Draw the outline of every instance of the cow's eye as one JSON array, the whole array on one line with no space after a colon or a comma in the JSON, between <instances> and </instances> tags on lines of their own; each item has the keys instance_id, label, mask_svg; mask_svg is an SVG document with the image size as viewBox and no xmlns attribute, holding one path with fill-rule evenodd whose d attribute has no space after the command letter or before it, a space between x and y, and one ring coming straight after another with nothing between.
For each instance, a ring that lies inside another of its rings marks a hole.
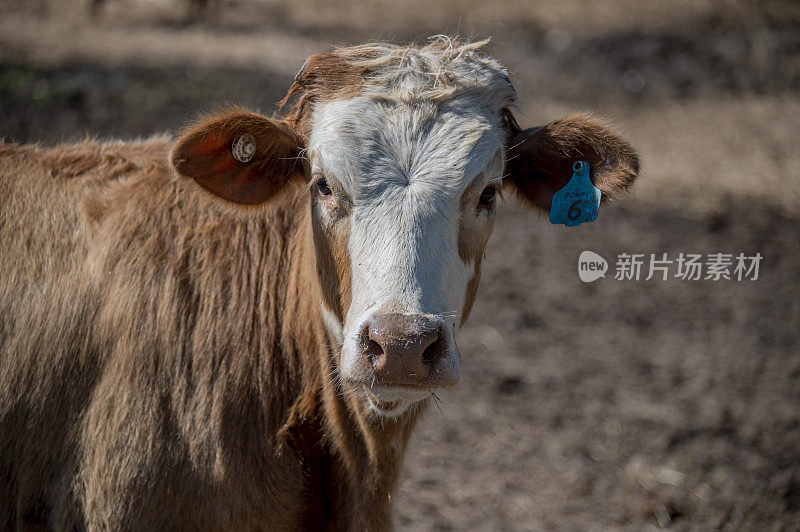
<instances>
[{"instance_id":1,"label":"cow's eye","mask_svg":"<svg viewBox=\"0 0 800 532\"><path fill-rule=\"evenodd\" d=\"M321 196L326 196L324 197L331 196L332 192L328 185L326 180L323 176L322 178L318 179L316 183L318 189Z\"/></svg>"},{"instance_id":2,"label":"cow's eye","mask_svg":"<svg viewBox=\"0 0 800 532\"><path fill-rule=\"evenodd\" d=\"M496 188L493 186L487 186L482 192L479 198L479 203L484 206L490 206L493 202L495 198L496 192Z\"/></svg>"}]
</instances>

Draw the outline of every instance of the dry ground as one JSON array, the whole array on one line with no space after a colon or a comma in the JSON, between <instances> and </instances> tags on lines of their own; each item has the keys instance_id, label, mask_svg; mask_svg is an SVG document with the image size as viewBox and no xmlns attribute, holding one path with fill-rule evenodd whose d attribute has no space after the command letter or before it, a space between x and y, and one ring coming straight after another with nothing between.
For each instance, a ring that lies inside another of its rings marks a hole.
<instances>
[{"instance_id":1,"label":"dry ground","mask_svg":"<svg viewBox=\"0 0 800 532\"><path fill-rule=\"evenodd\" d=\"M671 526L678 529L800 530L800 150L800 5L781 1L614 0L393 2L240 0L221 2L207 19L188 23L180 0L108 0L105 12L93 22L76 2L0 0L0 135L10 140L53 142L87 135L134 137L179 128L192 115L229 101L271 112L306 55L332 46L381 38L410 40L445 32L480 37L495 35L488 51L509 65L519 92L523 124L548 121L570 111L590 109L613 118L642 151L645 171L635 192L592 224L576 229L554 227L507 201L488 249L482 285L471 320L461 335L464 381L431 410L413 438L395 505L395 521L399 529L636 529ZM759 252L764 257L758 281L616 281L610 276L591 284L580 283L576 271L577 255L588 248L613 261L618 253Z\"/></svg>"}]
</instances>

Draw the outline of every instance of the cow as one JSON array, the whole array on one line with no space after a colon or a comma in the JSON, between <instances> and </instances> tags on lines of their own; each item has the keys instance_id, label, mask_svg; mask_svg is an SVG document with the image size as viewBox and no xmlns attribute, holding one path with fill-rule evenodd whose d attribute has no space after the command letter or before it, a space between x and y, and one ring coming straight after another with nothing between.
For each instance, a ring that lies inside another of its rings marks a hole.
<instances>
[{"instance_id":1,"label":"cow","mask_svg":"<svg viewBox=\"0 0 800 532\"><path fill-rule=\"evenodd\" d=\"M314 530L379 530L391 527L391 501L409 436L435 391L458 383L462 362L454 337L470 315L501 188L542 213L548 210L554 193L569 181L575 161L587 161L605 202L631 186L639 171L633 147L597 119L579 113L539 127L522 129L514 118L515 90L504 67L480 51L483 44L439 38L424 45L371 44L336 49L309 57L288 91L282 117L270 118L235 106L198 119L173 139L165 136L132 143L87 141L52 147L0 143L0 528L78 530Z\"/></svg>"}]
</instances>

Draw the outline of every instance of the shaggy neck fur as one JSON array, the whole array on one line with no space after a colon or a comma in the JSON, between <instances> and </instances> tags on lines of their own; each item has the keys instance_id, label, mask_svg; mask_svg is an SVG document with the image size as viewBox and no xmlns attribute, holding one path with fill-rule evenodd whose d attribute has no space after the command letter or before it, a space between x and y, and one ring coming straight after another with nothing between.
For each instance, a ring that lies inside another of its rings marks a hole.
<instances>
[{"instance_id":1,"label":"shaggy neck fur","mask_svg":"<svg viewBox=\"0 0 800 532\"><path fill-rule=\"evenodd\" d=\"M334 343L321 318L308 194L304 187L286 196L261 216L238 220L217 212L169 176L165 163L169 143L155 141L139 144L85 144L47 149L0 145L0 171L4 177L0 202L0 275L5 280L0 286L0 428L0 467L4 480L0 494L0 528L43 524L58 528L310 529L330 522L353 529L381 529L389 522L389 498L396 481L402 453L421 406L394 420L380 420L366 413L360 396L336 383Z\"/></svg>"},{"instance_id":2,"label":"shaggy neck fur","mask_svg":"<svg viewBox=\"0 0 800 532\"><path fill-rule=\"evenodd\" d=\"M296 357L304 362L304 387L289 411L287 424L280 430L285 443L297 452L317 481L328 475L329 483L324 490L312 485L309 491L322 495L317 502L308 504L309 518L317 519L315 508L324 507L331 494L336 493L339 501L328 508L330 512L350 512L346 519L358 529L373 529L385 526L389 519L391 495L394 490L408 439L427 402L423 399L397 418L386 418L371 411L362 390L352 389L340 380L336 349L340 342L324 324L323 312L320 304L322 291L320 286L307 192L302 191L290 200L297 215L295 235L288 247L290 280L287 286L285 324ZM308 329L309 322L314 323L314 334L309 338ZM313 468L326 467L327 475L321 475Z\"/></svg>"}]
</instances>

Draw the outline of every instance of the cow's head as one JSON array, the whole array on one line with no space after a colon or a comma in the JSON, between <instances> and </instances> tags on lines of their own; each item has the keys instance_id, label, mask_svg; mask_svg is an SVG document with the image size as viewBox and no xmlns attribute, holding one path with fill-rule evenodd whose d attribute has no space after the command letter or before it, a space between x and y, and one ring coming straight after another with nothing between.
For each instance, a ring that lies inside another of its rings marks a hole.
<instances>
[{"instance_id":1,"label":"cow's head","mask_svg":"<svg viewBox=\"0 0 800 532\"><path fill-rule=\"evenodd\" d=\"M548 211L554 193L570 180L573 162L586 159L592 167L592 178L607 200L631 184L639 168L634 150L605 126L582 114L522 131L512 116L516 93L502 65L476 52L480 44L456 45L441 39L423 48L378 44L339 50L310 57L296 78L287 98L295 97L292 113L280 121L237 110L214 117L191 128L177 143L170 160L178 173L228 202L254 209L269 201L293 179L308 183L317 267L322 292L321 313L340 347L337 370L346 386L362 391L370 407L383 414L397 414L412 402L428 397L429 391L458 382L461 361L454 335L468 316L476 294L484 249L493 227L497 200L501 188L512 189L533 207Z\"/></svg>"}]
</instances>

